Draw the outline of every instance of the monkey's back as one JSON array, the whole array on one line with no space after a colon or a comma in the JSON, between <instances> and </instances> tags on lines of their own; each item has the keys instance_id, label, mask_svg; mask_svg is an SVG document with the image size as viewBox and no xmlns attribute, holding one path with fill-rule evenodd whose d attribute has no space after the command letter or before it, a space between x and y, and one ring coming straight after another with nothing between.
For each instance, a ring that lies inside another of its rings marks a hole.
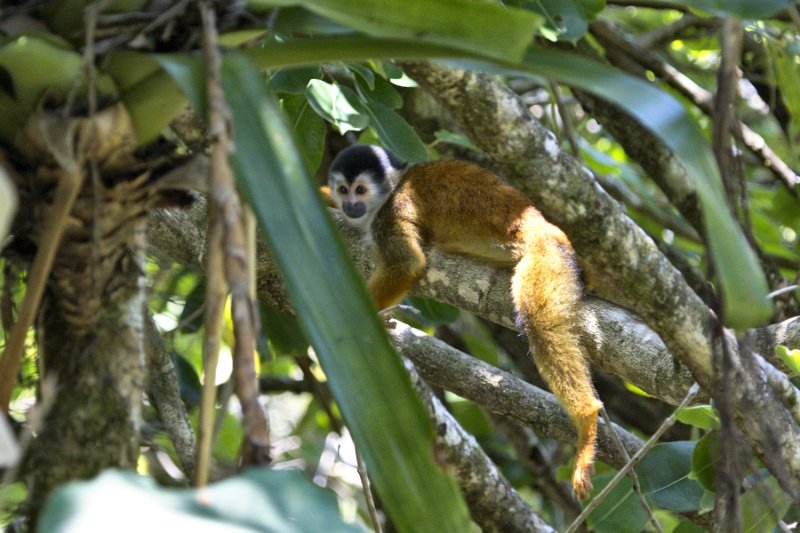
<instances>
[{"instance_id":1,"label":"monkey's back","mask_svg":"<svg viewBox=\"0 0 800 533\"><path fill-rule=\"evenodd\" d=\"M408 169L389 202L383 208L386 212L377 216L391 216L411 221L417 226L424 241L448 252L464 254L502 265L514 265L518 259L522 241L521 230L522 225L537 221L549 226L521 192L507 184L495 174L472 163L461 161L437 161L413 166Z\"/></svg>"}]
</instances>

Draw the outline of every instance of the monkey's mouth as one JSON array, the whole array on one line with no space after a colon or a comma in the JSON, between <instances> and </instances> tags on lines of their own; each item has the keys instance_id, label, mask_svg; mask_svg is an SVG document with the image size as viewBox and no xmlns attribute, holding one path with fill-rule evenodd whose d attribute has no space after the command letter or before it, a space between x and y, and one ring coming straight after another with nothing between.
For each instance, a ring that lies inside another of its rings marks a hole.
<instances>
[{"instance_id":1,"label":"monkey's mouth","mask_svg":"<svg viewBox=\"0 0 800 533\"><path fill-rule=\"evenodd\" d=\"M349 218L356 219L361 217L366 214L366 206L363 202L359 202L349 203L345 202L342 207L344 212Z\"/></svg>"}]
</instances>

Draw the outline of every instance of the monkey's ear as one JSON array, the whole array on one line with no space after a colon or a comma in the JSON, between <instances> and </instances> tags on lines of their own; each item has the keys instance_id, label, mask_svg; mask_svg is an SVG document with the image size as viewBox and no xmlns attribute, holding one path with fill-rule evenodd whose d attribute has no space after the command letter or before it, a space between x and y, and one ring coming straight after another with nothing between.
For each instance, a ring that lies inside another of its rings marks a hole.
<instances>
[{"instance_id":1,"label":"monkey's ear","mask_svg":"<svg viewBox=\"0 0 800 533\"><path fill-rule=\"evenodd\" d=\"M319 190L322 197L324 201L328 207L337 208L338 206L334 200L330 188L326 185L322 185Z\"/></svg>"}]
</instances>

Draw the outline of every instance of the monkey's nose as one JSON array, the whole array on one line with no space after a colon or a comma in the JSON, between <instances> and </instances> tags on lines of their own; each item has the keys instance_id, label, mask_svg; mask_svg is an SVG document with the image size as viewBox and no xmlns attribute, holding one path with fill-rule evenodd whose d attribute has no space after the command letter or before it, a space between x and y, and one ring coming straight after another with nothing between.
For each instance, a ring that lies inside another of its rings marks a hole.
<instances>
[{"instance_id":1,"label":"monkey's nose","mask_svg":"<svg viewBox=\"0 0 800 533\"><path fill-rule=\"evenodd\" d=\"M359 218L366 213L366 205L362 202L344 202L342 208L346 215L351 218Z\"/></svg>"}]
</instances>

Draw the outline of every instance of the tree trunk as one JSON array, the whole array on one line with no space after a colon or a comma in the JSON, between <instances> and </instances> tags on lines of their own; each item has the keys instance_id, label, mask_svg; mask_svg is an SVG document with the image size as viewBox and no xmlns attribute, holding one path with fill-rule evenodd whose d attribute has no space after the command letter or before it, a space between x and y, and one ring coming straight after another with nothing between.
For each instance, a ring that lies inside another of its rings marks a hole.
<instances>
[{"instance_id":1,"label":"tree trunk","mask_svg":"<svg viewBox=\"0 0 800 533\"><path fill-rule=\"evenodd\" d=\"M120 173L120 169L130 168L130 139L125 136L128 115L116 107L97 114L95 127L87 127L88 119L40 119L41 133L31 132L27 156L30 167L20 169L25 208L18 218L16 232L37 246L43 233L52 230L42 226L43 215L55 201L54 184L68 173L83 172L83 185L69 216L63 222L65 228L39 310L37 333L42 383L54 381L55 389L41 388L44 419L22 467L29 490L27 513L33 530L39 512L53 489L69 480L90 478L110 467L134 468L137 462L145 370L143 343L145 300L143 276L145 252L145 212L152 195L149 173ZM117 135L103 135L102 128L120 129ZM64 142L54 138L60 128L67 132Z\"/></svg>"}]
</instances>

